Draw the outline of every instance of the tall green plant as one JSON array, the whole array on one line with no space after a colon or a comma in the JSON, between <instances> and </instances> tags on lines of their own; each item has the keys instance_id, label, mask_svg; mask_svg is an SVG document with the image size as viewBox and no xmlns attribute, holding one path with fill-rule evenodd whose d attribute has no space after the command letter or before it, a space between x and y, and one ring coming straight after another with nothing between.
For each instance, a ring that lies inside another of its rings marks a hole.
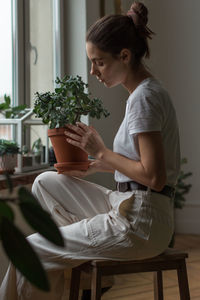
<instances>
[{"instance_id":1,"label":"tall green plant","mask_svg":"<svg viewBox=\"0 0 200 300\"><path fill-rule=\"evenodd\" d=\"M109 115L108 111L103 108L102 101L97 98L91 98L90 95L91 95L88 91L88 85L81 80L83 79L79 76L74 77L72 76L66 76L62 79L57 78L56 82L57 86L54 92L38 93L35 94L35 98L34 111L37 117L41 117L44 124L49 124L50 129L56 128L63 127L68 123L74 124L78 121L80 121L81 115L89 115L90 117L100 119L102 115L106 117Z\"/></svg>"}]
</instances>

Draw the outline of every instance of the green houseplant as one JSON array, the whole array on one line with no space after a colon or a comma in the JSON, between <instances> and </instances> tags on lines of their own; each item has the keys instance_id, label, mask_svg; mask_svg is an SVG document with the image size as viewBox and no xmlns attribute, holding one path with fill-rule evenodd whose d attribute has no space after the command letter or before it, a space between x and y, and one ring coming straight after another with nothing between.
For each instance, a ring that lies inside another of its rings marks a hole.
<instances>
[{"instance_id":1,"label":"green houseplant","mask_svg":"<svg viewBox=\"0 0 200 300\"><path fill-rule=\"evenodd\" d=\"M8 173L14 173L15 169L15 168L17 165L17 154L19 153L19 149L18 145L15 141L3 139L0 139L0 174L7 172Z\"/></svg>"},{"instance_id":2,"label":"green houseplant","mask_svg":"<svg viewBox=\"0 0 200 300\"><path fill-rule=\"evenodd\" d=\"M186 183L185 180L192 175L192 172L184 172L181 167L181 169L177 180L177 183L175 187L174 204L174 209L182 209L185 203L186 199L185 200L185 195L188 194L192 186L190 183ZM169 247L172 248L174 247L175 241L175 233L174 233L170 242ZM186 158L182 158L181 161L181 166L187 163L187 159Z\"/></svg>"},{"instance_id":3,"label":"green houseplant","mask_svg":"<svg viewBox=\"0 0 200 300\"><path fill-rule=\"evenodd\" d=\"M186 179L192 175L192 172L185 172L181 169L178 177L177 182L175 189L174 206L174 208L178 208L179 209L183 208L185 201L186 201L185 196L190 190L192 186L191 184L185 182ZM184 157L181 161L181 165L185 164L187 163L187 159L185 158Z\"/></svg>"},{"instance_id":4,"label":"green houseplant","mask_svg":"<svg viewBox=\"0 0 200 300\"><path fill-rule=\"evenodd\" d=\"M91 98L88 90L88 85L84 82L80 76L72 77L74 76L66 76L62 79L57 78L56 82L57 86L54 92L38 93L37 91L35 100L34 109L36 116L41 118L45 124L49 124L48 136L50 137L55 153L57 164L54 165L59 173L72 169L85 170L88 168L89 163L87 153L80 149L68 143L64 134L66 124L76 124L80 119L82 115L89 115L90 117L100 119L102 115L106 117L110 114L103 107L101 100L97 98Z\"/></svg>"},{"instance_id":5,"label":"green houseplant","mask_svg":"<svg viewBox=\"0 0 200 300\"><path fill-rule=\"evenodd\" d=\"M41 163L41 159L42 153L43 148L42 148L43 146L41 138L36 139L33 143L32 148L31 150L34 155L36 163L40 164Z\"/></svg>"},{"instance_id":6,"label":"green houseplant","mask_svg":"<svg viewBox=\"0 0 200 300\"><path fill-rule=\"evenodd\" d=\"M12 106L11 105L11 98L5 94L4 97L4 102L2 103L0 103L0 113L4 115L5 118L17 118L24 114L25 112L26 105Z\"/></svg>"}]
</instances>

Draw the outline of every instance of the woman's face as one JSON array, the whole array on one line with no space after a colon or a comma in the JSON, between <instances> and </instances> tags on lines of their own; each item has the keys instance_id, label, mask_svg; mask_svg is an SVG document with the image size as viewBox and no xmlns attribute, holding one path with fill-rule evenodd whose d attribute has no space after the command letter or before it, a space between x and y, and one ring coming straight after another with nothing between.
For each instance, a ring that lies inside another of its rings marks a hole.
<instances>
[{"instance_id":1,"label":"woman's face","mask_svg":"<svg viewBox=\"0 0 200 300\"><path fill-rule=\"evenodd\" d=\"M105 86L109 87L113 87L124 82L126 73L126 66L120 56L116 58L113 57L110 53L102 51L93 44L91 42L87 42L86 45L87 56L91 62L91 69L90 73L91 75L95 75L97 79L105 84Z\"/></svg>"}]
</instances>

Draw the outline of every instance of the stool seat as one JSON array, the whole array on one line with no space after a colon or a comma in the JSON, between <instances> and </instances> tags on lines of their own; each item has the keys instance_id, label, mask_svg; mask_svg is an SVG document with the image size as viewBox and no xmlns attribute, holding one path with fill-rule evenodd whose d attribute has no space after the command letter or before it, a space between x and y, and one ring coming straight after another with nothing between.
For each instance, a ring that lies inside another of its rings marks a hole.
<instances>
[{"instance_id":1,"label":"stool seat","mask_svg":"<svg viewBox=\"0 0 200 300\"><path fill-rule=\"evenodd\" d=\"M139 260L125 261L101 260L92 260L72 269L71 285L70 290L70 296L69 300L78 300L80 277L82 271L85 272L91 273L92 277L91 283L91 287L92 295L91 300L97 300L101 299L101 276L110 275L125 274L143 272L154 272L154 300L163 300L163 292L162 271L169 270L177 270L178 281L179 285L180 300L190 300L188 280L185 260L189 255L185 252L184 252L169 248L161 254L155 257L146 259Z\"/></svg>"}]
</instances>

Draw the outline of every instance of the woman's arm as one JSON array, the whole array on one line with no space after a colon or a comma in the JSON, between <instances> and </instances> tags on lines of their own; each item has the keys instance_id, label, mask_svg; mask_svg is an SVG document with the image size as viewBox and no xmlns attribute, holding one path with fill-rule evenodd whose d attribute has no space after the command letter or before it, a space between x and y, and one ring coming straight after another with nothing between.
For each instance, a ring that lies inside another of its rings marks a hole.
<instances>
[{"instance_id":1,"label":"woman's arm","mask_svg":"<svg viewBox=\"0 0 200 300\"><path fill-rule=\"evenodd\" d=\"M152 132L142 133L138 134L138 141L141 160L139 161L135 161L121 155L110 150L104 145L103 141L100 136L95 129L82 123L78 123L78 126L70 125L71 126L66 125L76 133L74 134L66 131L67 139L68 142L83 149L84 150L101 162L108 165L111 169L117 170L125 175L135 181L151 188L158 191L162 189L166 182L166 174L164 158L164 152L163 148L162 139L160 132Z\"/></svg>"},{"instance_id":2,"label":"woman's arm","mask_svg":"<svg viewBox=\"0 0 200 300\"><path fill-rule=\"evenodd\" d=\"M114 168L128 177L135 181L151 188L158 191L162 190L162 189L166 183L166 172L165 167L164 152L163 148L162 139L160 132L150 132L146 133L142 133L138 134L138 141L141 160L139 161L135 161L125 157L106 148L105 150L98 153L97 155L98 159L110 164Z\"/></svg>"}]
</instances>

